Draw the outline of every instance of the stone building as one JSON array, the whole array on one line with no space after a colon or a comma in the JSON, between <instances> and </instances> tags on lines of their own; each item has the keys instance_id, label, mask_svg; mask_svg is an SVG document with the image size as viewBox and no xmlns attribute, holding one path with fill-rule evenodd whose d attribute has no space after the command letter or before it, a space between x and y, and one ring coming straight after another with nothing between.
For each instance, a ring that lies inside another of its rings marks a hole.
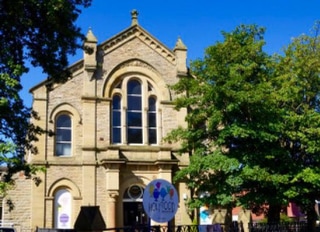
<instances>
[{"instance_id":1,"label":"stone building","mask_svg":"<svg viewBox=\"0 0 320 232\"><path fill-rule=\"evenodd\" d=\"M42 181L38 186L22 177L17 177L17 186L9 195L16 207L11 211L5 210L3 219L15 222L24 231L30 231L36 228L72 228L82 206L98 206L108 228L149 223L148 218L143 211L142 202L142 194L145 187L150 181L159 178L167 180L172 183L173 176L177 170L188 164L188 156L176 154L177 145L167 143L163 139L167 133L178 126L185 126L185 111L176 111L172 103L175 95L168 87L188 74L186 62L187 49L179 37L173 50L168 48L138 24L137 12L133 11L130 26L106 41L99 44L91 29L87 33L83 58L69 67L72 76L64 83L55 83L48 79L33 87L30 91L33 95L33 109L38 112L40 119L34 123L52 133L42 135L36 145L40 153L29 157L29 163L46 168L46 172L38 174ZM174 219L170 223L177 225L192 223L184 203L185 197L189 194L184 183L177 183L175 186L179 195L179 207Z\"/></svg>"}]
</instances>

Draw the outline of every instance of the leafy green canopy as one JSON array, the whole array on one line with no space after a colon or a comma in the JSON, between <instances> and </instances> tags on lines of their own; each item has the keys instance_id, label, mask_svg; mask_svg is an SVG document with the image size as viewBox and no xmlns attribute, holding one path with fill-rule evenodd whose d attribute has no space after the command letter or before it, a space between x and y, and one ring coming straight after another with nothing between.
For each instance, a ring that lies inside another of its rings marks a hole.
<instances>
[{"instance_id":1,"label":"leafy green canopy","mask_svg":"<svg viewBox=\"0 0 320 232\"><path fill-rule=\"evenodd\" d=\"M190 67L192 78L182 78L173 88L177 93L181 93L175 102L177 109L184 108L189 109L186 119L189 128L179 128L168 135L167 139L181 141L181 152L189 152L191 156L190 165L178 172L176 179L185 179L188 186L200 196L202 192L208 191L211 195L201 198L193 199L190 206L199 206L204 203L215 205L230 206L241 205L252 209L257 212L267 204L271 207L284 205L295 197L304 198L309 185L313 186L313 191L319 187L320 174L318 167L319 140L320 136L318 127L319 123L318 105L319 87L319 54L314 53L315 44L320 45L308 37L298 39L291 44L286 51L285 56L270 56L263 51L264 39L264 29L254 25L240 25L231 33L223 32L224 40L207 48L204 58L193 61ZM300 181L305 182L305 187L300 188Z\"/></svg>"},{"instance_id":2,"label":"leafy green canopy","mask_svg":"<svg viewBox=\"0 0 320 232\"><path fill-rule=\"evenodd\" d=\"M319 22L315 24L313 35L302 35L294 39L285 50L284 56L278 56L277 63L277 79L279 88L280 102L280 106L286 110L283 119L283 135L281 141L286 151L290 154L291 162L286 164L291 167L288 171L291 175L289 188L285 191L285 195L290 199L292 199L306 210L310 212L314 212L313 208L315 199L320 199L320 195L319 191L320 187L320 116L319 112L320 70L320 51Z\"/></svg>"},{"instance_id":3,"label":"leafy green canopy","mask_svg":"<svg viewBox=\"0 0 320 232\"><path fill-rule=\"evenodd\" d=\"M39 66L43 68L44 72L57 78L68 64L67 59L67 54L74 54L76 50L80 45L76 42L79 38L84 39L79 27L74 24L81 11L79 7L89 7L91 0L2 0L0 3L0 42L1 46L0 55L0 72L12 75L14 70L10 64L10 62L25 68L24 64L27 59L35 66Z\"/></svg>"},{"instance_id":4,"label":"leafy green canopy","mask_svg":"<svg viewBox=\"0 0 320 232\"><path fill-rule=\"evenodd\" d=\"M84 37L81 33L79 28L74 23L81 12L81 8L90 6L91 0L1 0L0 5L0 104L0 165L6 164L9 168L9 172L6 180L9 181L12 173L21 170L31 171L31 167L27 166L24 162L25 151L30 150L36 153L36 149L32 147L32 141L36 140L36 135L44 130L29 124L29 119L34 113L24 106L23 101L19 96L19 92L22 88L20 81L21 76L29 70L25 63L28 61L34 66L38 66L42 68L44 73L58 81L64 81L68 74L65 70L68 64L67 59L67 54L74 54L77 48L81 46L78 42L82 41Z\"/></svg>"}]
</instances>

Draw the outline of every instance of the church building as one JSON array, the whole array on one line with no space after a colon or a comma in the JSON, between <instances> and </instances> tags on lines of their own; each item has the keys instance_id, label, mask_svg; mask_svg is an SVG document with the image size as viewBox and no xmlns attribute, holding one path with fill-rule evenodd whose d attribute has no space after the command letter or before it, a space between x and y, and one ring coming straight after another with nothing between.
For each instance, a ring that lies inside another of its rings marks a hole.
<instances>
[{"instance_id":1,"label":"church building","mask_svg":"<svg viewBox=\"0 0 320 232\"><path fill-rule=\"evenodd\" d=\"M175 111L173 103L176 94L170 90L170 85L177 83L179 79L188 75L187 61L187 48L179 37L173 50L169 48L138 24L138 11L131 11L131 26L100 44L90 28L84 42L83 58L67 68L71 74L67 81L57 84L49 78L30 89L33 96L33 109L40 117L32 122L49 132L40 136L36 145L39 154L29 156L27 161L38 167L45 167L45 172L37 173L41 181L37 186L32 180L27 180L21 176L16 179L16 188L12 190L8 196L15 206L12 210L4 209L3 220L13 221L23 231L33 231L38 228L72 229L82 206L98 206L107 228L121 227L137 224L158 224L149 220L142 206L142 198L145 187L154 179L163 179L173 184L178 192L179 206L174 218L169 223L173 225L188 225L192 224L185 202L190 195L184 183L174 183L173 178L176 171L188 165L189 160L187 155L177 154L178 145L166 142L164 138L171 130L180 126L185 126L186 110Z\"/></svg>"}]
</instances>

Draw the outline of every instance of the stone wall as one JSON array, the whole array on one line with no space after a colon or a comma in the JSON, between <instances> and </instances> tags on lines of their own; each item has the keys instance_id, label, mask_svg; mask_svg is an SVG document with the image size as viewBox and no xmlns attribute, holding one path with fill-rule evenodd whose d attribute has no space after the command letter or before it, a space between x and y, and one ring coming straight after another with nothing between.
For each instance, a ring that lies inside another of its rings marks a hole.
<instances>
[{"instance_id":1,"label":"stone wall","mask_svg":"<svg viewBox=\"0 0 320 232\"><path fill-rule=\"evenodd\" d=\"M3 223L13 223L18 232L24 232L31 231L31 206L30 201L31 189L31 185L35 184L31 179L26 178L23 172L19 172L21 173L16 174L13 179L15 180L15 186L10 190L6 196L3 201L3 212L4 210L3 219ZM9 210L8 202L11 202L13 205L13 209Z\"/></svg>"}]
</instances>

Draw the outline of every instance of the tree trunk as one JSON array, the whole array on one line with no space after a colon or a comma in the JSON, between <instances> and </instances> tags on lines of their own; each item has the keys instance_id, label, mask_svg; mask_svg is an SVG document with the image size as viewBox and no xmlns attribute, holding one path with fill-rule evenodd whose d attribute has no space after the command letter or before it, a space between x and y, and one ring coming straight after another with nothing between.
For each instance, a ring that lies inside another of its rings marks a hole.
<instances>
[{"instance_id":1,"label":"tree trunk","mask_svg":"<svg viewBox=\"0 0 320 232\"><path fill-rule=\"evenodd\" d=\"M308 207L307 214L307 221L308 231L313 232L317 231L316 230L316 222L317 218L318 218L316 213L314 207L310 206L312 207Z\"/></svg>"},{"instance_id":2,"label":"tree trunk","mask_svg":"<svg viewBox=\"0 0 320 232\"><path fill-rule=\"evenodd\" d=\"M280 221L280 215L281 209L281 205L269 205L268 213L267 217L268 215L268 223L272 224L279 223Z\"/></svg>"}]
</instances>

